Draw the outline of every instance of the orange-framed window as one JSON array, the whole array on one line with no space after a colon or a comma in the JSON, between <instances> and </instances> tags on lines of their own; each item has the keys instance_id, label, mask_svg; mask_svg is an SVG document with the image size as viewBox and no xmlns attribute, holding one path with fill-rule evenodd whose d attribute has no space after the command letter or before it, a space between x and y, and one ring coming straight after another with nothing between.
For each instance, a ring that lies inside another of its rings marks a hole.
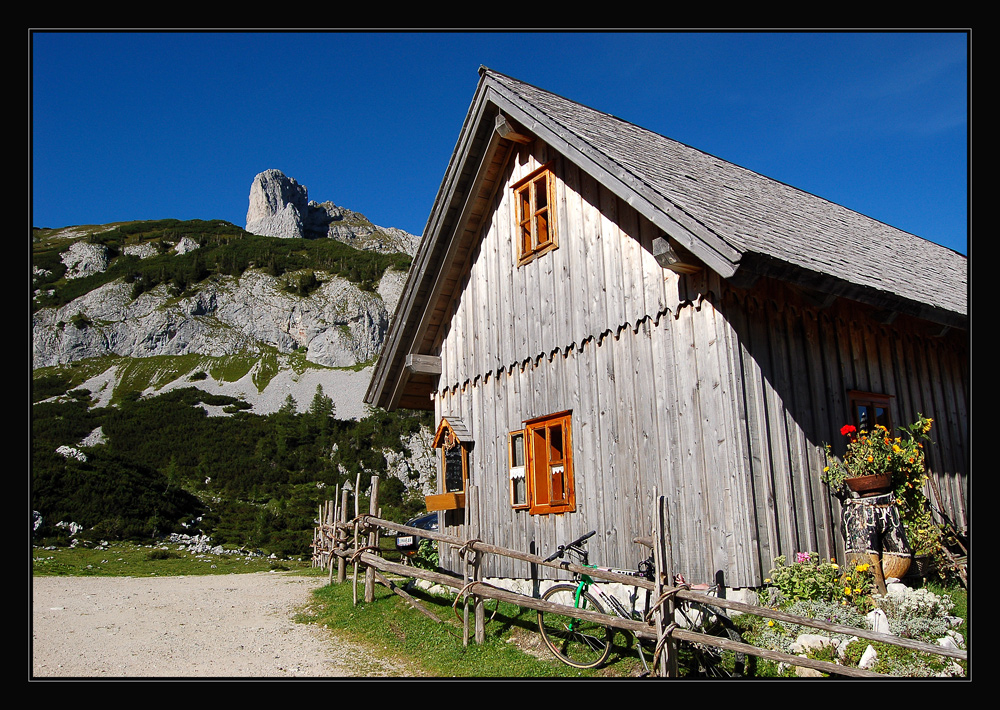
<instances>
[{"instance_id":1,"label":"orange-framed window","mask_svg":"<svg viewBox=\"0 0 1000 710\"><path fill-rule=\"evenodd\" d=\"M517 208L518 232L518 265L523 264L548 251L557 247L556 232L554 217L555 180L549 163L516 182L513 187Z\"/></svg>"},{"instance_id":2,"label":"orange-framed window","mask_svg":"<svg viewBox=\"0 0 1000 710\"><path fill-rule=\"evenodd\" d=\"M530 514L543 514L571 512L575 510L575 489L572 448L571 412L562 412L525 421L523 430L511 433L512 505L516 507L527 507ZM515 497L516 489L515 466L518 440L523 448L524 476L526 499Z\"/></svg>"},{"instance_id":3,"label":"orange-framed window","mask_svg":"<svg viewBox=\"0 0 1000 710\"><path fill-rule=\"evenodd\" d=\"M509 433L508 440L508 456L510 480L510 502L512 507L516 509L525 509L529 507L525 444L525 434L524 429Z\"/></svg>"},{"instance_id":4,"label":"orange-framed window","mask_svg":"<svg viewBox=\"0 0 1000 710\"><path fill-rule=\"evenodd\" d=\"M890 407L892 397L889 395L851 390L848 394L854 424L859 431L872 432L877 425L884 426L889 432L893 431Z\"/></svg>"}]
</instances>

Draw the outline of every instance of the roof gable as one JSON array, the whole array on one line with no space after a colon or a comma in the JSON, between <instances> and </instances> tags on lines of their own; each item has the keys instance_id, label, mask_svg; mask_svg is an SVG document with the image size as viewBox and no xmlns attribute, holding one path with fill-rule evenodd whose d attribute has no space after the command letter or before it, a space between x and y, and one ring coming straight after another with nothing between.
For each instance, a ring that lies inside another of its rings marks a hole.
<instances>
[{"instance_id":1,"label":"roof gable","mask_svg":"<svg viewBox=\"0 0 1000 710\"><path fill-rule=\"evenodd\" d=\"M967 258L953 251L629 123L482 67L480 81L433 207L365 401L385 407L431 405L427 396L433 388L433 372L413 367L413 355L430 353L438 328L447 316L443 305L462 278L460 274L503 168L510 141L495 130L497 114L512 118L522 131L535 135L600 182L718 274L745 286L761 275L774 276L810 289L854 299L952 326L967 327ZM908 269L899 269L897 254L907 254Z\"/></svg>"}]
</instances>

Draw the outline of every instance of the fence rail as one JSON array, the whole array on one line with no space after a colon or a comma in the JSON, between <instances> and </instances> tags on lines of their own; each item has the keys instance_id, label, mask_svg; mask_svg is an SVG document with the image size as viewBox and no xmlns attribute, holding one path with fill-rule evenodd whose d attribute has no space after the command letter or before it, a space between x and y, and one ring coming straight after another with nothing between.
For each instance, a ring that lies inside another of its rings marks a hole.
<instances>
[{"instance_id":1,"label":"fence rail","mask_svg":"<svg viewBox=\"0 0 1000 710\"><path fill-rule=\"evenodd\" d=\"M313 544L313 566L329 569L331 583L336 570L338 583L345 581L347 565L353 566L356 591L359 568L365 571L365 602L374 600L374 583L383 584L420 612L440 622L436 616L386 577L383 573L424 580L457 590L465 602L463 643L468 644L472 636L478 644L485 640L484 600L490 599L544 612L569 613L658 642L665 649L655 670L665 678L676 674L677 641L702 644L843 676L867 678L887 677L878 673L760 648L725 638L703 635L664 621L672 617L675 599L691 601L838 634L842 634L966 661L968 652L791 614L786 612L695 592L683 586L666 585L663 581L674 578L663 571L670 569L665 553L669 531L658 525L652 536L656 572L654 581L600 569L583 567L567 561L550 562L536 555L491 544L478 539L476 507L479 500L474 486L467 492L467 512L471 533L468 539L435 531L419 529L379 518L377 511L378 477L372 477L369 513L360 514L356 498L354 516L347 518L348 491L338 492L339 501L326 501L320 508ZM484 554L501 555L543 567L586 574L590 577L652 591L657 600L655 617L642 621L563 606L488 584L482 580L479 569ZM464 576L456 576L392 562L379 555L378 536L381 530L414 535L449 545L460 550L467 563ZM660 509L657 519L665 522L665 500L653 493ZM470 604L475 617L474 629L469 609Z\"/></svg>"}]
</instances>

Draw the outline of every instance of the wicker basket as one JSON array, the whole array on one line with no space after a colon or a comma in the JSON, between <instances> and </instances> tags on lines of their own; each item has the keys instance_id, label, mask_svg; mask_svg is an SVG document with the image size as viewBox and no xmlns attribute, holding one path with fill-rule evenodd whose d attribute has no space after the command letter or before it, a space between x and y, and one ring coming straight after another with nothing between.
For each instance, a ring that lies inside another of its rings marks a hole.
<instances>
[{"instance_id":1,"label":"wicker basket","mask_svg":"<svg viewBox=\"0 0 1000 710\"><path fill-rule=\"evenodd\" d=\"M882 558L882 563L883 577L886 579L891 578L902 579L910 567L912 557L888 554L884 554Z\"/></svg>"}]
</instances>

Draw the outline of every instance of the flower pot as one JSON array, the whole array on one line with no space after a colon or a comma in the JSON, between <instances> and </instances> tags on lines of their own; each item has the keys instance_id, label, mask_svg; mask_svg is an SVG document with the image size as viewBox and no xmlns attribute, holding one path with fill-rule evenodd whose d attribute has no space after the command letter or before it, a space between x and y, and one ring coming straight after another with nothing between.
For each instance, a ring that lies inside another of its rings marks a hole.
<instances>
[{"instance_id":1,"label":"flower pot","mask_svg":"<svg viewBox=\"0 0 1000 710\"><path fill-rule=\"evenodd\" d=\"M880 474L848 478L844 481L847 486L861 497L868 497L885 493L889 491L891 486L891 474L887 472Z\"/></svg>"},{"instance_id":2,"label":"flower pot","mask_svg":"<svg viewBox=\"0 0 1000 710\"><path fill-rule=\"evenodd\" d=\"M911 558L907 556L888 554L883 554L882 561L883 579L891 578L902 579L911 565Z\"/></svg>"}]
</instances>

